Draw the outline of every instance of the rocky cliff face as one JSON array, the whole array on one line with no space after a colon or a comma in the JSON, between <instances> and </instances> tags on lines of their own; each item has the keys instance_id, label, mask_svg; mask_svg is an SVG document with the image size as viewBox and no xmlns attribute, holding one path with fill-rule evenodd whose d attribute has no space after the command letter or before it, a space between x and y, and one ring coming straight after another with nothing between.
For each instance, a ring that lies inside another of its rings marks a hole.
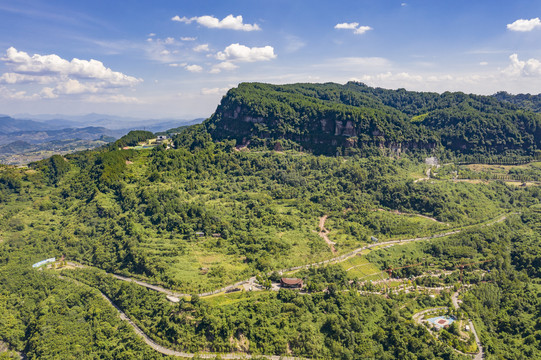
<instances>
[{"instance_id":1,"label":"rocky cliff face","mask_svg":"<svg viewBox=\"0 0 541 360\"><path fill-rule=\"evenodd\" d=\"M400 153L409 149L433 149L436 143L423 143L412 140L403 142L398 141L381 129L368 123L358 123L353 120L325 117L308 117L300 113L296 119L286 119L275 114L265 116L255 113L253 107L239 104L229 104L227 99L224 100L210 120L209 130L214 139L220 140L227 139L236 139L238 144L245 144L255 138L274 141L279 140L290 140L315 153L328 154L335 154L338 148L349 149L374 147L388 150L395 153Z\"/></svg>"},{"instance_id":2,"label":"rocky cliff face","mask_svg":"<svg viewBox=\"0 0 541 360\"><path fill-rule=\"evenodd\" d=\"M257 138L267 141L290 140L315 153L335 154L338 148L347 149L362 148L385 148L398 153L411 148L421 148L432 149L436 144L432 141L425 141L412 138L408 139L405 131L411 126L405 119L395 115L390 115L382 111L339 104L331 104L305 96L296 96L276 91L262 91L242 84L237 88L229 91L206 124L209 131L215 140L236 139L240 145Z\"/></svg>"}]
</instances>

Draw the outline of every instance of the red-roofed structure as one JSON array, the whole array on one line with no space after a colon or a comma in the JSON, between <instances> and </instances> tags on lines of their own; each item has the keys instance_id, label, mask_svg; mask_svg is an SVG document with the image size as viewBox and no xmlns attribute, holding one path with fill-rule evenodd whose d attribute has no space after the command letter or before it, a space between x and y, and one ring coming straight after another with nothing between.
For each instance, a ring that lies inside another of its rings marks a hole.
<instances>
[{"instance_id":1,"label":"red-roofed structure","mask_svg":"<svg viewBox=\"0 0 541 360\"><path fill-rule=\"evenodd\" d=\"M281 287L290 288L302 288L303 286L303 281L302 279L294 278L281 278L280 282L281 286Z\"/></svg>"}]
</instances>

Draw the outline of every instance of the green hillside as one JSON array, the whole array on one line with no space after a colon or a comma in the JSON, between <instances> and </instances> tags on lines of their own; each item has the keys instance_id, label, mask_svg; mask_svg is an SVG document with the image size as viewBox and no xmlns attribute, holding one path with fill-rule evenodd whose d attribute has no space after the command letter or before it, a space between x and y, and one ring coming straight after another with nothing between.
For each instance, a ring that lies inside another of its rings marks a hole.
<instances>
[{"instance_id":1,"label":"green hillside","mask_svg":"<svg viewBox=\"0 0 541 360\"><path fill-rule=\"evenodd\" d=\"M0 350L0 358L16 358L20 352L29 359L87 358L92 359L172 358L184 351L193 357L229 354L279 356L315 359L358 359L360 354L373 359L466 359L481 349L465 325L474 324L486 359L541 358L541 254L541 168L538 162L508 164L536 157L536 125L540 116L491 97L449 93L439 94L374 89L358 83L281 85L243 84L229 92L207 122L184 129L169 142L150 147L154 134L134 131L111 146L42 160L24 168L0 166ZM431 308L456 318L456 324L435 334L414 316ZM281 276L303 279L303 291L280 288ZM57 260L52 266L35 269L31 265L54 256ZM445 160L438 165L424 158L436 155ZM484 164L462 164L467 155ZM132 322L122 322L119 311Z\"/></svg>"}]
</instances>

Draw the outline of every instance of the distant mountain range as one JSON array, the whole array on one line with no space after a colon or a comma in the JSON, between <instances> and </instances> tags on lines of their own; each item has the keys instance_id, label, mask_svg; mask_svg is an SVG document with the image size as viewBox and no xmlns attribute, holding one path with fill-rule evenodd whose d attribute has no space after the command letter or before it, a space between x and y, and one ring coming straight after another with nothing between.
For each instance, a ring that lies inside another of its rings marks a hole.
<instances>
[{"instance_id":1,"label":"distant mountain range","mask_svg":"<svg viewBox=\"0 0 541 360\"><path fill-rule=\"evenodd\" d=\"M158 132L181 126L192 125L202 122L205 119L185 120L164 119L150 120L145 120L97 114L91 114L83 116L68 118L58 118L44 119L39 117L45 117L48 115L37 115L37 118L27 119L21 119L8 116L0 116L0 145L16 141L24 141L30 143L38 143L55 140L76 139L83 139L90 140L97 139L103 136L119 138L131 130L147 130L153 132Z\"/></svg>"},{"instance_id":2,"label":"distant mountain range","mask_svg":"<svg viewBox=\"0 0 541 360\"><path fill-rule=\"evenodd\" d=\"M121 137L132 130L147 130L153 132L159 132L174 128L196 124L201 122L205 119L186 120L164 119L147 120L98 114L90 114L82 116L48 115L37 115L20 114L21 119L0 114L0 163L13 164L22 164L49 156L55 153L66 153L78 150L97 147Z\"/></svg>"},{"instance_id":3,"label":"distant mountain range","mask_svg":"<svg viewBox=\"0 0 541 360\"><path fill-rule=\"evenodd\" d=\"M135 129L152 131L153 132L162 131L182 125L189 125L202 122L205 119L201 118L192 120L170 118L150 119L146 119L130 117L126 117L103 114L91 113L84 115L41 114L36 115L26 114L17 114L12 116L18 119L24 119L42 123L54 129L72 128L76 128L92 126L97 127L102 127L113 130L131 130Z\"/></svg>"}]
</instances>

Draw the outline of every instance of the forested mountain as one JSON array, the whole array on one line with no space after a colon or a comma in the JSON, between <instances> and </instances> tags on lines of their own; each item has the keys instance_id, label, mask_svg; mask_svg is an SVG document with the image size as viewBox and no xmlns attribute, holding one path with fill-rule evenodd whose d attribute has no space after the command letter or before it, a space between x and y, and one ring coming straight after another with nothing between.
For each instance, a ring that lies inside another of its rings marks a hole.
<instances>
[{"instance_id":1,"label":"forested mountain","mask_svg":"<svg viewBox=\"0 0 541 360\"><path fill-rule=\"evenodd\" d=\"M317 84L272 85L257 83L243 83L228 92L214 114L206 123L207 128L214 139L234 139L239 143L272 146L278 141L292 142L291 146L300 146L316 153L332 154L339 153L358 153L369 154L376 148L388 149L391 153L405 150L446 151L458 154L531 154L541 148L541 116L519 102L515 104L493 97L448 92L441 94L372 88L358 82L350 82L344 85L331 83Z\"/></svg>"},{"instance_id":2,"label":"forested mountain","mask_svg":"<svg viewBox=\"0 0 541 360\"><path fill-rule=\"evenodd\" d=\"M229 91L212 117L202 124L172 130L173 140L158 141L150 131L134 131L100 149L50 157L21 168L0 165L0 358L57 359L164 359L184 351L195 359L214 354L285 356L306 359L390 359L465 360L472 354L489 359L541 359L541 162L529 162L537 149L539 115L493 97L448 93L440 94L374 89L358 83L285 85L243 84ZM437 333L415 316L425 311L453 317L457 322ZM293 277L303 281L303 290L280 289L281 277ZM498 163L511 154L524 156L521 163L503 166ZM462 164L454 159L473 154L483 163ZM34 269L33 263L56 257L52 265ZM439 167L425 156L447 156ZM123 322L113 304L131 320ZM475 325L480 341L468 328ZM137 334L146 333L146 345Z\"/></svg>"}]
</instances>

